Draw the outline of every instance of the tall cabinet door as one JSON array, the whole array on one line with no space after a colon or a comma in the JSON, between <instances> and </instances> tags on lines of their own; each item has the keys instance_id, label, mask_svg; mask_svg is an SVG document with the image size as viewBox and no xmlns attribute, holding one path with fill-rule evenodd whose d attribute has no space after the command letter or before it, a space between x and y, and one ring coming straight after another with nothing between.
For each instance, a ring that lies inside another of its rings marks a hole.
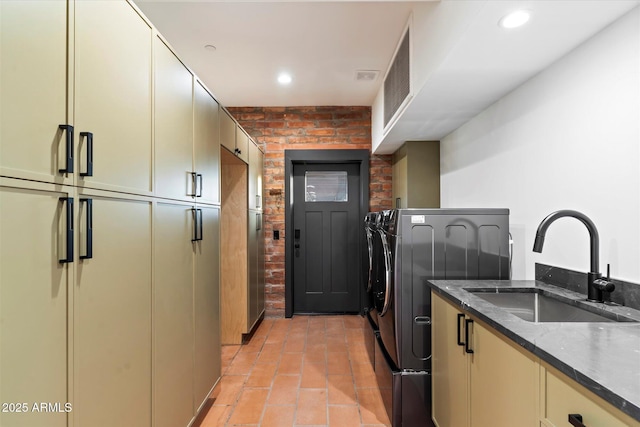
<instances>
[{"instance_id":1,"label":"tall cabinet door","mask_svg":"<svg viewBox=\"0 0 640 427\"><path fill-rule=\"evenodd\" d=\"M231 153L236 154L236 131L237 125L229 113L221 107L219 115L220 123L220 142L221 146L227 148Z\"/></svg>"},{"instance_id":2,"label":"tall cabinet door","mask_svg":"<svg viewBox=\"0 0 640 427\"><path fill-rule=\"evenodd\" d=\"M194 337L193 314L193 246L192 242L195 216L191 205L162 203L156 205L154 216L154 288L153 292L154 378L154 427L187 426L193 416L193 388L194 374L193 343Z\"/></svg>"},{"instance_id":3,"label":"tall cabinet door","mask_svg":"<svg viewBox=\"0 0 640 427\"><path fill-rule=\"evenodd\" d=\"M257 219L257 225L259 229L257 232L257 244L256 242L257 250L257 314L258 318L265 310L265 249L263 214L259 212Z\"/></svg>"},{"instance_id":4,"label":"tall cabinet door","mask_svg":"<svg viewBox=\"0 0 640 427\"><path fill-rule=\"evenodd\" d=\"M194 391L196 410L207 397L209 393L220 377L221 373L221 340L220 317L220 252L220 208L198 205L198 209L202 209L202 240L195 242L195 280L194 284L195 354L195 378Z\"/></svg>"},{"instance_id":5,"label":"tall cabinet door","mask_svg":"<svg viewBox=\"0 0 640 427\"><path fill-rule=\"evenodd\" d=\"M190 200L196 193L195 175L192 180L193 164L193 76L160 38L155 37L155 115L154 119L155 135L155 195L175 199Z\"/></svg>"},{"instance_id":6,"label":"tall cabinet door","mask_svg":"<svg viewBox=\"0 0 640 427\"><path fill-rule=\"evenodd\" d=\"M0 400L6 404L27 403L27 408L20 407L20 412L11 412L0 411L0 425L21 427L42 426L67 426L67 414L54 412L34 412L31 405L35 402L60 402L64 411L64 404L72 401L68 395L67 366L68 362L67 315L68 288L72 280L72 264L60 263L59 259L66 258L66 231L69 205L61 199L73 196L59 187L29 184L34 189L18 188L13 185L26 185L17 180L0 179Z\"/></svg>"},{"instance_id":7,"label":"tall cabinet door","mask_svg":"<svg viewBox=\"0 0 640 427\"><path fill-rule=\"evenodd\" d=\"M100 1L85 0L75 2L75 133L91 132L93 140L93 176L84 176L78 183L83 186L139 194L149 194L152 190L152 143L151 139L152 121L151 81L152 71L152 29L133 7L124 1ZM79 138L79 146L76 154L79 160L80 172L86 171L88 138Z\"/></svg>"},{"instance_id":8,"label":"tall cabinet door","mask_svg":"<svg viewBox=\"0 0 640 427\"><path fill-rule=\"evenodd\" d=\"M0 175L49 182L72 184L71 177L67 178L58 169L66 169L66 133L58 127L67 123L67 1L6 1L0 2L0 49L2 56L0 63L0 136Z\"/></svg>"},{"instance_id":9,"label":"tall cabinet door","mask_svg":"<svg viewBox=\"0 0 640 427\"><path fill-rule=\"evenodd\" d=\"M249 205L249 209L262 209L262 186L263 164L263 158L264 156L262 152L253 142L249 142L249 187L248 191L249 197L248 203Z\"/></svg>"},{"instance_id":10,"label":"tall cabinet door","mask_svg":"<svg viewBox=\"0 0 640 427\"><path fill-rule=\"evenodd\" d=\"M247 328L250 329L257 319L258 313L258 299L257 301L258 292L258 218L261 214L254 211L249 211L248 248L248 268L249 272L248 295L248 321Z\"/></svg>"},{"instance_id":11,"label":"tall cabinet door","mask_svg":"<svg viewBox=\"0 0 640 427\"><path fill-rule=\"evenodd\" d=\"M199 202L215 204L220 204L220 137L219 106L216 101L198 81L194 87L194 158L195 170L200 176L198 198Z\"/></svg>"},{"instance_id":12,"label":"tall cabinet door","mask_svg":"<svg viewBox=\"0 0 640 427\"><path fill-rule=\"evenodd\" d=\"M77 270L78 276L75 287L74 346L74 425L98 427L127 426L151 426L151 263L152 255L151 232L152 207L150 201L110 197L107 193L83 191L79 199L92 199L92 258L80 260ZM85 223L86 219L80 214L79 223ZM79 240L86 240L81 232Z\"/></svg>"}]
</instances>

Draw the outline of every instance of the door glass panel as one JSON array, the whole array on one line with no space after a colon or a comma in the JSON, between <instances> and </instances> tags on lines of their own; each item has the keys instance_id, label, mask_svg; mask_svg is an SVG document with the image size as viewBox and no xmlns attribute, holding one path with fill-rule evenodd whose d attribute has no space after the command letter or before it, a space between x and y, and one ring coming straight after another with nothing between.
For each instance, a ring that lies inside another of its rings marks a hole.
<instances>
[{"instance_id":1,"label":"door glass panel","mask_svg":"<svg viewBox=\"0 0 640 427\"><path fill-rule=\"evenodd\" d=\"M348 196L347 171L305 171L305 202L348 202Z\"/></svg>"}]
</instances>

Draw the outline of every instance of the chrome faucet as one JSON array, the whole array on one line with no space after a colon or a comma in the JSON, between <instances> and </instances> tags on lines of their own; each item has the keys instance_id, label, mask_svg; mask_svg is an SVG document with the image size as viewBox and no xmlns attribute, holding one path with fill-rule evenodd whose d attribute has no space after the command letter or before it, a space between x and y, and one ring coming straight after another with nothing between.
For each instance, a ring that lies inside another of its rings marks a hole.
<instances>
[{"instance_id":1,"label":"chrome faucet","mask_svg":"<svg viewBox=\"0 0 640 427\"><path fill-rule=\"evenodd\" d=\"M546 232L551 223L560 218L565 217L572 217L582 222L588 229L590 236L590 270L587 275L587 300L597 302L604 302L603 297L603 291L611 292L615 289L615 285L608 279L603 279L599 271L599 236L595 224L585 215L580 212L572 210L561 210L552 213L545 218L543 220L538 227L532 251L540 253L542 252Z\"/></svg>"}]
</instances>

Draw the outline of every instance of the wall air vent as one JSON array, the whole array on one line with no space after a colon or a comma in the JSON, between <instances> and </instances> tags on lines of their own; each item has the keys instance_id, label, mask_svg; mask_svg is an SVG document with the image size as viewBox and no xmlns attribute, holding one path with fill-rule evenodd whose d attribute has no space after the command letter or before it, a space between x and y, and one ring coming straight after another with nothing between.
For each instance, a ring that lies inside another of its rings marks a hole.
<instances>
[{"instance_id":1,"label":"wall air vent","mask_svg":"<svg viewBox=\"0 0 640 427\"><path fill-rule=\"evenodd\" d=\"M389 123L401 107L410 94L410 27L408 27L399 46L393 59L384 81L384 127L386 128Z\"/></svg>"}]
</instances>

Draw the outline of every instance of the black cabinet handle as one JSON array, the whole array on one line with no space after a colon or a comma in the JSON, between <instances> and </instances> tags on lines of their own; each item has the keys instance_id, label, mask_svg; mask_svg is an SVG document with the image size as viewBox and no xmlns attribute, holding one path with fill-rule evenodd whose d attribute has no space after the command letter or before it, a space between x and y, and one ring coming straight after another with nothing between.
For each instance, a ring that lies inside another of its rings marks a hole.
<instances>
[{"instance_id":1,"label":"black cabinet handle","mask_svg":"<svg viewBox=\"0 0 640 427\"><path fill-rule=\"evenodd\" d=\"M465 346L465 342L462 339L461 324L461 320L464 320L465 316L463 313L458 313L457 316L457 344L460 346Z\"/></svg>"},{"instance_id":2,"label":"black cabinet handle","mask_svg":"<svg viewBox=\"0 0 640 427\"><path fill-rule=\"evenodd\" d=\"M568 416L568 420L571 425L575 427L586 427L586 425L582 423L583 420L581 415L579 414L569 414Z\"/></svg>"},{"instance_id":3,"label":"black cabinet handle","mask_svg":"<svg viewBox=\"0 0 640 427\"><path fill-rule=\"evenodd\" d=\"M197 173L195 172L190 172L191 180L191 185L192 193L189 193L188 196L192 197L196 197L197 195Z\"/></svg>"},{"instance_id":4,"label":"black cabinet handle","mask_svg":"<svg viewBox=\"0 0 640 427\"><path fill-rule=\"evenodd\" d=\"M203 179L203 175L201 174L196 174L196 179L197 177L196 184L196 193L197 193L196 197L202 197Z\"/></svg>"},{"instance_id":5,"label":"black cabinet handle","mask_svg":"<svg viewBox=\"0 0 640 427\"><path fill-rule=\"evenodd\" d=\"M202 209L191 208L194 215L194 236L191 242L199 241L203 240L203 216Z\"/></svg>"},{"instance_id":6,"label":"black cabinet handle","mask_svg":"<svg viewBox=\"0 0 640 427\"><path fill-rule=\"evenodd\" d=\"M65 202L67 211L66 214L66 257L58 261L61 263L69 263L73 262L74 254L74 238L73 225L74 221L73 219L74 199L70 197L62 197L58 200Z\"/></svg>"},{"instance_id":7,"label":"black cabinet handle","mask_svg":"<svg viewBox=\"0 0 640 427\"><path fill-rule=\"evenodd\" d=\"M92 199L88 198L81 198L80 201L82 203L86 203L86 251L85 255L80 255L79 259L92 259L92 220L93 215L92 211Z\"/></svg>"},{"instance_id":8,"label":"black cabinet handle","mask_svg":"<svg viewBox=\"0 0 640 427\"><path fill-rule=\"evenodd\" d=\"M472 319L466 319L465 322L465 352L470 354L474 354L474 350L470 348L470 342L469 335L470 325L474 323Z\"/></svg>"},{"instance_id":9,"label":"black cabinet handle","mask_svg":"<svg viewBox=\"0 0 640 427\"><path fill-rule=\"evenodd\" d=\"M66 137L65 148L66 152L65 156L66 162L66 167L63 169L59 169L59 173L73 173L74 169L73 143L73 126L65 124L61 124L58 128L66 132Z\"/></svg>"},{"instance_id":10,"label":"black cabinet handle","mask_svg":"<svg viewBox=\"0 0 640 427\"><path fill-rule=\"evenodd\" d=\"M80 137L86 137L86 148L87 152L86 156L87 168L86 172L81 172L79 175L83 177L88 176L93 176L93 132L80 132Z\"/></svg>"},{"instance_id":11,"label":"black cabinet handle","mask_svg":"<svg viewBox=\"0 0 640 427\"><path fill-rule=\"evenodd\" d=\"M256 195L256 207L259 208L261 207L261 197L260 195Z\"/></svg>"},{"instance_id":12,"label":"black cabinet handle","mask_svg":"<svg viewBox=\"0 0 640 427\"><path fill-rule=\"evenodd\" d=\"M256 231L258 231L262 229L262 220L261 215L260 213L256 213Z\"/></svg>"}]
</instances>

